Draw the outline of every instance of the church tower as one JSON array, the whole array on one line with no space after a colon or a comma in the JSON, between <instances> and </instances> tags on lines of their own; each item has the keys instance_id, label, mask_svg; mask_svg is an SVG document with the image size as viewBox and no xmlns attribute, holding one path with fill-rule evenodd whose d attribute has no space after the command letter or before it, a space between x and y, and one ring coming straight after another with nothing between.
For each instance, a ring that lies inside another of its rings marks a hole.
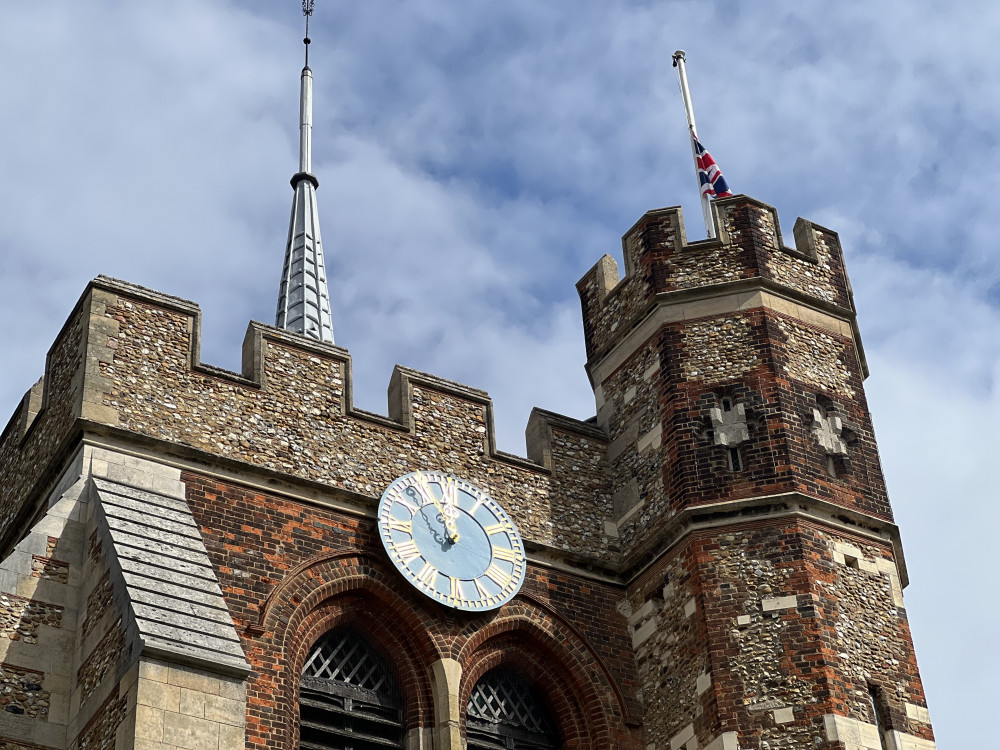
<instances>
[{"instance_id":1,"label":"church tower","mask_svg":"<svg viewBox=\"0 0 1000 750\"><path fill-rule=\"evenodd\" d=\"M649 748L733 750L772 748L837 748L841 750L924 750L934 745L902 596L906 570L883 479L863 384L867 371L841 248L836 233L800 219L794 227L795 247L784 247L775 210L743 195L713 202L716 239L688 242L679 208L649 211L624 237L625 276L620 281L616 262L607 255L579 282L590 376L598 404L598 424L606 433L614 519L623 546L621 563Z\"/></svg>"},{"instance_id":2,"label":"church tower","mask_svg":"<svg viewBox=\"0 0 1000 750\"><path fill-rule=\"evenodd\" d=\"M528 421L526 458L497 450L492 400L485 391L397 365L389 376L385 415L355 408L352 355L334 341L311 161L312 78L307 51L312 0L305 0L307 59L301 75L300 157L275 326L249 323L238 373L200 361L201 311L196 303L101 275L88 285L50 348L42 378L28 391L0 439L0 750L861 750L935 750L902 595L906 569L880 466L863 384L867 372L841 247L836 233L800 219L786 248L774 208L742 195L705 202L712 238L689 243L679 207L648 212L623 238L625 276L607 255L580 281L588 371L597 402L597 416L581 420L535 408Z\"/></svg>"}]
</instances>

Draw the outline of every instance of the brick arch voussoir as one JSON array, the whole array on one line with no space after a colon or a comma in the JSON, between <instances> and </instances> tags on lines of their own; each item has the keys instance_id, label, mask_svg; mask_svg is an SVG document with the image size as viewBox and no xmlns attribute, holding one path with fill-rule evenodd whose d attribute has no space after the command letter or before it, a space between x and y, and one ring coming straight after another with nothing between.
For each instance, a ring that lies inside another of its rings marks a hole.
<instances>
[{"instance_id":1,"label":"brick arch voussoir","mask_svg":"<svg viewBox=\"0 0 1000 750\"><path fill-rule=\"evenodd\" d=\"M430 665L441 657L438 648L410 603L385 581L387 577L376 560L356 553L319 558L292 571L272 593L261 614L262 631L269 632L285 663L288 677L275 697L281 709L280 714L292 718L291 731L286 732L285 749L298 748L298 713L299 681L291 676L300 675L310 649L323 634L340 625L355 625L370 638L374 646L388 657L404 696L404 721L408 729L433 725L432 689L429 681Z\"/></svg>"},{"instance_id":2,"label":"brick arch voussoir","mask_svg":"<svg viewBox=\"0 0 1000 750\"><path fill-rule=\"evenodd\" d=\"M621 722L608 714L608 704L617 702L613 686L588 663L587 651L575 634L553 619L540 616L536 608L516 604L505 608L505 613L480 631L463 646L460 658L463 668L460 706L466 706L476 683L489 671L501 665L510 666L534 683L547 702L552 718L558 725L564 747L568 750L590 750L597 747L592 738L612 736L612 725Z\"/></svg>"}]
</instances>

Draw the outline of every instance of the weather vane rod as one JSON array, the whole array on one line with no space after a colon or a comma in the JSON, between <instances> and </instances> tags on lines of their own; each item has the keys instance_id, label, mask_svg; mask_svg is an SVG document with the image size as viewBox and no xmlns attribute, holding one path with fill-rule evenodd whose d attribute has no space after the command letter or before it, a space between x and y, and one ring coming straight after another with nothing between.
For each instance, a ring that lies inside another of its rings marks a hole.
<instances>
[{"instance_id":1,"label":"weather vane rod","mask_svg":"<svg viewBox=\"0 0 1000 750\"><path fill-rule=\"evenodd\" d=\"M309 46L311 42L309 35L309 21L314 11L315 5L315 0L302 0L302 12L306 19L305 36L303 40L305 47L305 65L308 67Z\"/></svg>"}]
</instances>

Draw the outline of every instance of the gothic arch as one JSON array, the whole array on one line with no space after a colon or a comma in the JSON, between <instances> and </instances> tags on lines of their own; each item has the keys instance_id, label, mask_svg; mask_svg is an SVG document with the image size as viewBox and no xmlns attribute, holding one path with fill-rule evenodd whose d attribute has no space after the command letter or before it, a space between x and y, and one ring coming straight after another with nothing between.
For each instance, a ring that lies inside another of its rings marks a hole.
<instances>
[{"instance_id":1,"label":"gothic arch","mask_svg":"<svg viewBox=\"0 0 1000 750\"><path fill-rule=\"evenodd\" d=\"M622 737L625 732L623 727L624 710L614 686L599 670L595 670L587 648L578 636L546 613L522 601L506 606L503 615L473 635L462 649L459 658L464 667L460 703L463 709L463 736L466 731L464 710L475 686L486 673L499 666L508 666L535 685L546 699L548 712L557 723L563 746L568 750L589 750L613 745L612 737Z\"/></svg>"},{"instance_id":2,"label":"gothic arch","mask_svg":"<svg viewBox=\"0 0 1000 750\"><path fill-rule=\"evenodd\" d=\"M285 664L285 676L275 697L280 715L288 717L290 731L286 732L285 749L298 748L298 723L299 677L311 648L326 633L342 625L351 625L363 632L372 646L387 657L404 698L403 718L407 731L433 725L433 701L427 666L440 658L425 626L415 614L411 605L384 583L384 574L374 561L358 554L323 557L301 566L277 586L261 615L261 636L270 632L272 641Z\"/></svg>"}]
</instances>

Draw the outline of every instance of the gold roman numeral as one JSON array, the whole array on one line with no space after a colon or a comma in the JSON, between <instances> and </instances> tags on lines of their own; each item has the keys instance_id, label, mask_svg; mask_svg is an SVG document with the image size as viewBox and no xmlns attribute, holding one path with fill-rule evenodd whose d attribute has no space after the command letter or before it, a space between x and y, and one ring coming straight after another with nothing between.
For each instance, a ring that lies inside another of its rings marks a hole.
<instances>
[{"instance_id":1,"label":"gold roman numeral","mask_svg":"<svg viewBox=\"0 0 1000 750\"><path fill-rule=\"evenodd\" d=\"M413 539L408 541L395 545L395 551L402 561L404 565L408 565L410 561L422 555Z\"/></svg>"},{"instance_id":2,"label":"gold roman numeral","mask_svg":"<svg viewBox=\"0 0 1000 750\"><path fill-rule=\"evenodd\" d=\"M473 579L480 599L483 600L487 600L490 596L488 592L484 589L480 582L481 581L477 578Z\"/></svg>"},{"instance_id":3,"label":"gold roman numeral","mask_svg":"<svg viewBox=\"0 0 1000 750\"><path fill-rule=\"evenodd\" d=\"M414 488L421 498L423 502L422 505L436 504L427 487L423 475L418 475L413 483L408 486Z\"/></svg>"},{"instance_id":4,"label":"gold roman numeral","mask_svg":"<svg viewBox=\"0 0 1000 750\"><path fill-rule=\"evenodd\" d=\"M442 504L457 506L458 498L458 484L454 478L448 477L439 482L442 492Z\"/></svg>"},{"instance_id":5,"label":"gold roman numeral","mask_svg":"<svg viewBox=\"0 0 1000 750\"><path fill-rule=\"evenodd\" d=\"M501 533L506 533L510 528L508 524L500 522L502 523L493 524L483 527L484 531L489 535L493 535Z\"/></svg>"},{"instance_id":6,"label":"gold roman numeral","mask_svg":"<svg viewBox=\"0 0 1000 750\"><path fill-rule=\"evenodd\" d=\"M402 531L408 534L412 535L412 520L402 520L394 518L390 518L388 526L389 525L390 530Z\"/></svg>"},{"instance_id":7,"label":"gold roman numeral","mask_svg":"<svg viewBox=\"0 0 1000 750\"><path fill-rule=\"evenodd\" d=\"M502 588L506 587L511 582L511 576L502 570L494 564L491 564L489 568L485 571L485 576Z\"/></svg>"},{"instance_id":8,"label":"gold roman numeral","mask_svg":"<svg viewBox=\"0 0 1000 750\"><path fill-rule=\"evenodd\" d=\"M434 587L434 585L438 571L431 563L425 561L425 564L417 575L417 580L430 587Z\"/></svg>"},{"instance_id":9,"label":"gold roman numeral","mask_svg":"<svg viewBox=\"0 0 1000 750\"><path fill-rule=\"evenodd\" d=\"M401 497L396 497L395 502L405 507L409 512L411 516L415 515L418 509L417 507Z\"/></svg>"},{"instance_id":10,"label":"gold roman numeral","mask_svg":"<svg viewBox=\"0 0 1000 750\"><path fill-rule=\"evenodd\" d=\"M460 583L460 579L456 578L450 578L450 596L456 603L464 599L464 595Z\"/></svg>"},{"instance_id":11,"label":"gold roman numeral","mask_svg":"<svg viewBox=\"0 0 1000 750\"><path fill-rule=\"evenodd\" d=\"M494 548L493 553L494 557L500 560L515 563L518 561L518 555L515 550L503 548Z\"/></svg>"}]
</instances>

